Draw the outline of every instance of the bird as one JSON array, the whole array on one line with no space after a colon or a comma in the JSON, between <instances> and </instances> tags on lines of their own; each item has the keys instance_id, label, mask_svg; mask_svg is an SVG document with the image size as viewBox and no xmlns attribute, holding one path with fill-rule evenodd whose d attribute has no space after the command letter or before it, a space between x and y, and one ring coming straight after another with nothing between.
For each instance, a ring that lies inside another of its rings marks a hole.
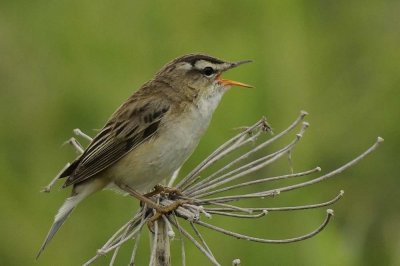
<instances>
[{"instance_id":1,"label":"bird","mask_svg":"<svg viewBox=\"0 0 400 266\"><path fill-rule=\"evenodd\" d=\"M73 161L61 174L58 178L66 178L63 188L72 186L71 194L65 201L56 214L52 225L37 255L37 259L64 222L79 203L90 195L101 190L110 188L119 190L128 193L158 210L166 212L170 210L158 206L144 194L152 189L165 178L171 176L189 157L197 146L201 137L207 129L213 114L225 92L232 86L253 87L247 84L222 78L221 73L243 64L251 62L251 60L232 62L225 61L205 54L188 54L177 58L168 63L159 70L152 79L145 83L136 91L116 110L80 156Z\"/></svg>"}]
</instances>

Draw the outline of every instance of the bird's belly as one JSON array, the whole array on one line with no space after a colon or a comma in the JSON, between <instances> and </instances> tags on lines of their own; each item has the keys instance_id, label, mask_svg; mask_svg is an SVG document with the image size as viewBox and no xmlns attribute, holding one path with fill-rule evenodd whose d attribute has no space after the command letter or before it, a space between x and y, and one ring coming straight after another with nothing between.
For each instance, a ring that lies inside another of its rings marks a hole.
<instances>
[{"instance_id":1,"label":"bird's belly","mask_svg":"<svg viewBox=\"0 0 400 266\"><path fill-rule=\"evenodd\" d=\"M200 121L197 119L182 119L179 123L172 126L162 128L154 137L136 148L116 163L107 171L114 183L118 185L122 184L127 185L138 191L145 193L152 189L156 184L160 183L163 179L171 176L175 170L181 166L191 154L196 147L202 134L208 125L208 121Z\"/></svg>"}]
</instances>

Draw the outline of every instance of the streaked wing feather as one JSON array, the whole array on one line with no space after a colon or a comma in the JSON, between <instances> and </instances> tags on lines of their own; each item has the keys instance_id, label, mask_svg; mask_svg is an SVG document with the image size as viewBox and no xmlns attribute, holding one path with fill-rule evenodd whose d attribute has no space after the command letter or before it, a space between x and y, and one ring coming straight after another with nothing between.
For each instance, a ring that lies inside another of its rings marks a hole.
<instances>
[{"instance_id":1,"label":"streaked wing feather","mask_svg":"<svg viewBox=\"0 0 400 266\"><path fill-rule=\"evenodd\" d=\"M135 138L139 141L132 142L132 146L128 146L127 144L129 140L122 142L116 142L112 143L103 149L98 152L92 159L81 165L86 167L81 169L84 169L74 175L74 182L78 183L99 172L110 166L110 162L115 162L122 157L127 153L145 141L153 136L153 134L143 138Z\"/></svg>"},{"instance_id":2,"label":"streaked wing feather","mask_svg":"<svg viewBox=\"0 0 400 266\"><path fill-rule=\"evenodd\" d=\"M77 159L79 162L74 169L65 183L64 187L82 182L102 171L108 168L140 144L150 139L156 133L163 118L170 108L168 102L160 102L157 104L147 104L142 106L133 107L131 112L123 112L127 106L122 106L93 140L81 157ZM130 104L136 104L131 102Z\"/></svg>"}]
</instances>

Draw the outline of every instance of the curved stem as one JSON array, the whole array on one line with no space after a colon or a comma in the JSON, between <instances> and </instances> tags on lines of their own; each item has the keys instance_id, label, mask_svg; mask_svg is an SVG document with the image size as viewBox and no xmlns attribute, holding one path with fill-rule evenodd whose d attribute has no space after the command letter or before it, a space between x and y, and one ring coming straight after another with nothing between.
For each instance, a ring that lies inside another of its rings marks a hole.
<instances>
[{"instance_id":1,"label":"curved stem","mask_svg":"<svg viewBox=\"0 0 400 266\"><path fill-rule=\"evenodd\" d=\"M311 232L307 234L297 237L285 239L266 239L254 237L249 236L229 231L225 229L200 221L196 221L195 223L224 234L235 237L235 238L242 239L250 241L263 243L280 244L296 242L304 240L310 238L314 236L323 230L329 222L332 216L333 216L333 212L330 208L329 210L328 208L326 217L324 221L318 228Z\"/></svg>"}]
</instances>

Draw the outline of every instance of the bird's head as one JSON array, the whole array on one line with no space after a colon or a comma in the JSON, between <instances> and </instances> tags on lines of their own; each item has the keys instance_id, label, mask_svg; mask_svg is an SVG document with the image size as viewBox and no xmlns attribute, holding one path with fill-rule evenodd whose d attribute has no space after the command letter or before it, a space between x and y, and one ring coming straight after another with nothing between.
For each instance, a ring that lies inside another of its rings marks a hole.
<instances>
[{"instance_id":1,"label":"bird's head","mask_svg":"<svg viewBox=\"0 0 400 266\"><path fill-rule=\"evenodd\" d=\"M243 64L251 62L250 60L231 62L224 61L217 58L202 54L190 54L178 58L165 65L157 75L158 77L167 81L175 88L184 90L188 88L196 91L200 93L211 93L214 91L224 91L232 86L249 87L253 86L236 81L221 78L222 73L228 70Z\"/></svg>"}]
</instances>

